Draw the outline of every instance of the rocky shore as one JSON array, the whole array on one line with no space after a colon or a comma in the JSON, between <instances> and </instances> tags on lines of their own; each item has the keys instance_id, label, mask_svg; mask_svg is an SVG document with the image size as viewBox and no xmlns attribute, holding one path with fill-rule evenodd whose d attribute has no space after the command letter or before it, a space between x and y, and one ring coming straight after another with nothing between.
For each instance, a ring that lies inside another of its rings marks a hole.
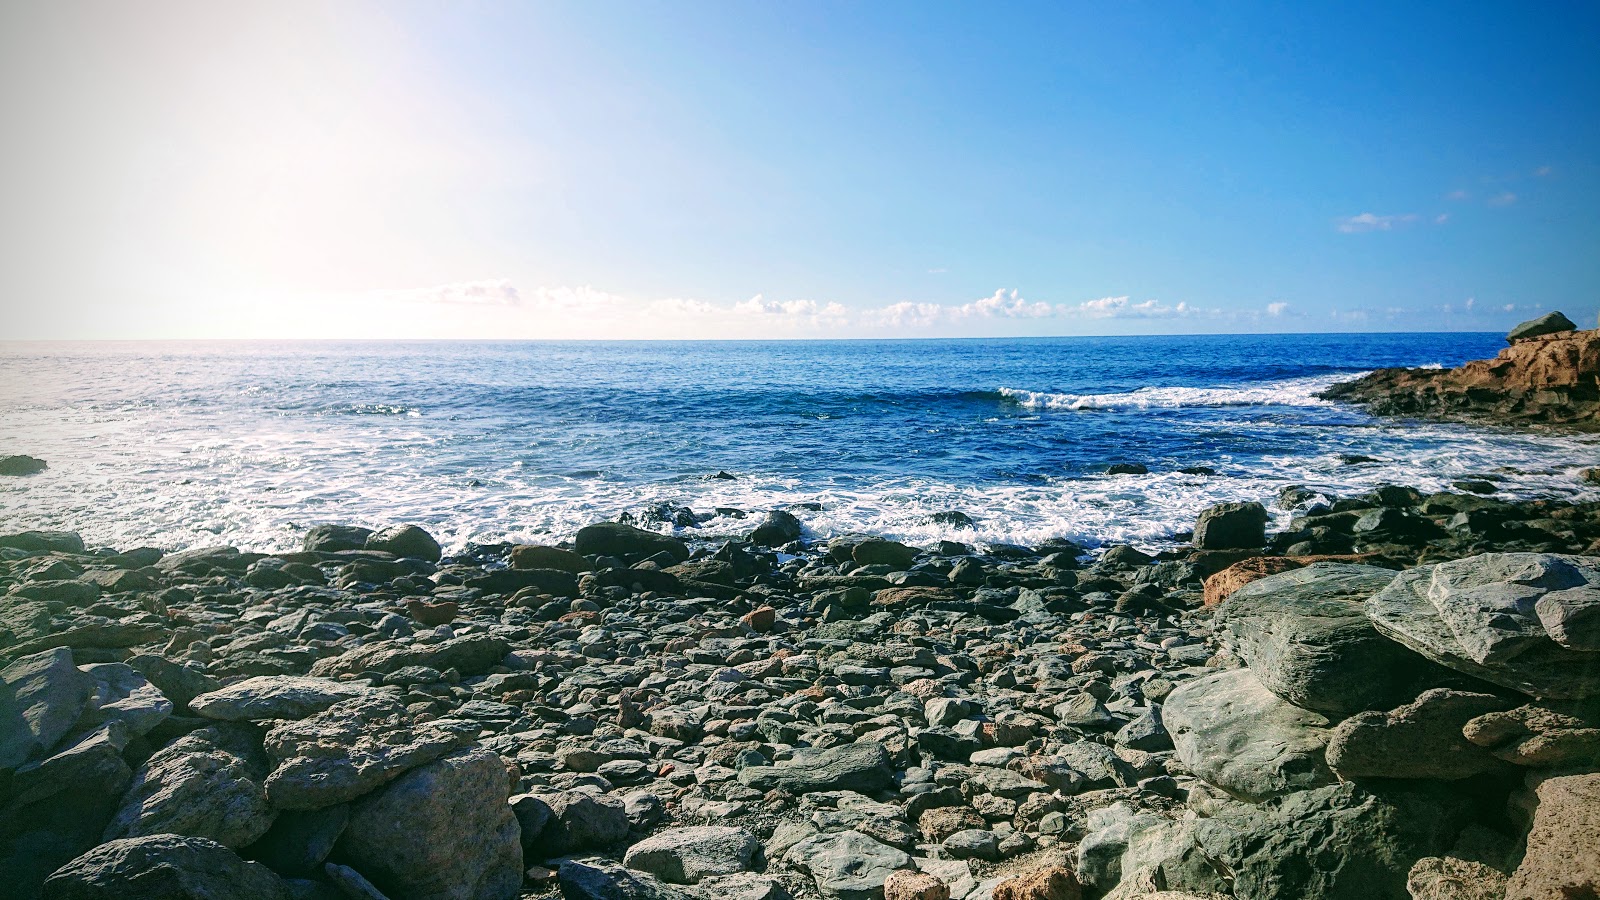
<instances>
[{"instance_id":1,"label":"rocky shore","mask_svg":"<svg viewBox=\"0 0 1600 900\"><path fill-rule=\"evenodd\" d=\"M613 522L584 528L568 546L478 546L448 557L422 528L317 527L294 553L88 549L70 532L0 536L0 874L9 896L57 898L511 898L559 893L570 900L1074 900L1078 898L1584 898L1600 889L1600 503L1524 502L1387 487L1362 497L1331 498L1288 487L1275 502L1296 513L1291 527L1269 536L1262 504L1224 504L1201 515L1188 546L1151 556L1132 547L909 545L863 535L810 543L790 512L772 512L743 540L699 544Z\"/></svg>"},{"instance_id":2,"label":"rocky shore","mask_svg":"<svg viewBox=\"0 0 1600 900\"><path fill-rule=\"evenodd\" d=\"M1376 414L1476 422L1515 426L1550 425L1591 430L1600 428L1600 330L1579 331L1565 315L1554 312L1519 325L1507 335L1508 347L1493 359L1472 361L1454 369L1381 369L1353 381L1335 385L1321 395L1325 398L1361 404Z\"/></svg>"}]
</instances>

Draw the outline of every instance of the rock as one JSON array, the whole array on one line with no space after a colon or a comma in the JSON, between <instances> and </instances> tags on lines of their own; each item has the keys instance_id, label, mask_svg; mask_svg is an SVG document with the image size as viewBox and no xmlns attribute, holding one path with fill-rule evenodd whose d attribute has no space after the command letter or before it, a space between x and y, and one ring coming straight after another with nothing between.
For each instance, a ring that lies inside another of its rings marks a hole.
<instances>
[{"instance_id":1,"label":"rock","mask_svg":"<svg viewBox=\"0 0 1600 900\"><path fill-rule=\"evenodd\" d=\"M994 887L991 900L1081 900L1082 889L1075 872L1059 865L1006 879Z\"/></svg>"},{"instance_id":2,"label":"rock","mask_svg":"<svg viewBox=\"0 0 1600 900\"><path fill-rule=\"evenodd\" d=\"M980 859L992 862L998 861L1000 857L998 837L993 832L986 829L966 829L950 835L942 843L942 848L946 854L957 859Z\"/></svg>"},{"instance_id":3,"label":"rock","mask_svg":"<svg viewBox=\"0 0 1600 900\"><path fill-rule=\"evenodd\" d=\"M402 558L418 559L430 562L438 562L441 557L441 548L436 539L426 531L416 525L397 525L380 530L368 536L364 545L364 549L386 552Z\"/></svg>"},{"instance_id":4,"label":"rock","mask_svg":"<svg viewBox=\"0 0 1600 900\"><path fill-rule=\"evenodd\" d=\"M1333 385L1321 397L1364 404L1375 414L1489 422L1499 425L1555 424L1588 427L1600 419L1600 391L1596 380L1600 373L1600 330L1558 332L1514 341L1493 359L1472 361L1452 370L1406 369L1380 369L1354 381Z\"/></svg>"},{"instance_id":5,"label":"rock","mask_svg":"<svg viewBox=\"0 0 1600 900\"><path fill-rule=\"evenodd\" d=\"M944 882L930 875L903 869L892 873L885 882L883 888L884 900L949 900L951 894L950 889Z\"/></svg>"},{"instance_id":6,"label":"rock","mask_svg":"<svg viewBox=\"0 0 1600 900\"><path fill-rule=\"evenodd\" d=\"M739 621L752 631L763 633L770 632L776 623L776 610L770 606L762 606L741 616Z\"/></svg>"},{"instance_id":7,"label":"rock","mask_svg":"<svg viewBox=\"0 0 1600 900\"><path fill-rule=\"evenodd\" d=\"M1520 341L1552 334L1575 331L1577 326L1560 311L1553 311L1537 318L1520 323L1506 335L1507 344L1514 344Z\"/></svg>"},{"instance_id":8,"label":"rock","mask_svg":"<svg viewBox=\"0 0 1600 900\"><path fill-rule=\"evenodd\" d=\"M1115 463L1108 466L1106 470L1106 474L1111 475L1141 475L1148 474L1149 470L1146 465L1138 463Z\"/></svg>"},{"instance_id":9,"label":"rock","mask_svg":"<svg viewBox=\"0 0 1600 900\"><path fill-rule=\"evenodd\" d=\"M1413 865L1407 877L1406 888L1412 900L1505 900L1508 881L1505 874L1482 863L1448 857L1423 857Z\"/></svg>"},{"instance_id":10,"label":"rock","mask_svg":"<svg viewBox=\"0 0 1600 900\"><path fill-rule=\"evenodd\" d=\"M1265 508L1257 501L1219 503L1203 511L1199 516L1192 540L1194 547L1204 550L1225 549L1250 549L1262 547L1265 543L1265 526L1269 518Z\"/></svg>"},{"instance_id":11,"label":"rock","mask_svg":"<svg viewBox=\"0 0 1600 900\"><path fill-rule=\"evenodd\" d=\"M883 900L885 883L896 870L910 868L912 860L906 853L877 841L857 831L848 830L831 834L815 835L799 842L787 851L784 858L792 865L811 875L823 897L841 900Z\"/></svg>"},{"instance_id":12,"label":"rock","mask_svg":"<svg viewBox=\"0 0 1600 900\"><path fill-rule=\"evenodd\" d=\"M202 838L162 834L115 840L100 845L55 871L44 884L42 896L46 900L290 900L290 893L282 879L260 863L248 862L221 844Z\"/></svg>"},{"instance_id":13,"label":"rock","mask_svg":"<svg viewBox=\"0 0 1600 900\"><path fill-rule=\"evenodd\" d=\"M1240 669L1206 676L1180 684L1168 697L1161 713L1179 758L1196 776L1241 799L1256 802L1289 792L1311 788L1334 781L1323 757L1329 735L1327 718L1291 705L1267 690L1249 670Z\"/></svg>"},{"instance_id":14,"label":"rock","mask_svg":"<svg viewBox=\"0 0 1600 900\"><path fill-rule=\"evenodd\" d=\"M909 568L915 560L919 551L900 542L876 538L872 538L856 543L852 550L852 559L860 565L886 565L899 569Z\"/></svg>"},{"instance_id":15,"label":"rock","mask_svg":"<svg viewBox=\"0 0 1600 900\"><path fill-rule=\"evenodd\" d=\"M75 533L58 531L26 531L20 533L0 536L0 547L21 550L32 553L58 552L67 553L82 553L85 548L81 537Z\"/></svg>"},{"instance_id":16,"label":"rock","mask_svg":"<svg viewBox=\"0 0 1600 900\"><path fill-rule=\"evenodd\" d=\"M34 898L48 874L101 842L103 829L134 774L121 756L131 736L121 721L110 721L82 736L65 742L66 746L41 761L21 766L3 788L4 800L0 804L0 883L21 898Z\"/></svg>"},{"instance_id":17,"label":"rock","mask_svg":"<svg viewBox=\"0 0 1600 900\"><path fill-rule=\"evenodd\" d=\"M574 791L568 791L537 796L549 810L549 815L534 848L534 856L549 858L581 851L603 849L622 842L627 836L630 826L624 802L617 797Z\"/></svg>"},{"instance_id":18,"label":"rock","mask_svg":"<svg viewBox=\"0 0 1600 900\"><path fill-rule=\"evenodd\" d=\"M725 826L698 826L666 829L634 845L627 852L623 862L628 868L648 872L666 882L676 884L697 884L709 876L725 875L752 870L760 853L761 845L754 835L741 828Z\"/></svg>"},{"instance_id":19,"label":"rock","mask_svg":"<svg viewBox=\"0 0 1600 900\"><path fill-rule=\"evenodd\" d=\"M269 765L249 727L230 725L203 729L183 736L155 753L138 772L103 836L107 840L169 833L210 839L235 850L250 845L265 835L275 819L264 787Z\"/></svg>"},{"instance_id":20,"label":"rock","mask_svg":"<svg viewBox=\"0 0 1600 900\"><path fill-rule=\"evenodd\" d=\"M372 690L363 686L304 676L256 676L195 697L189 705L194 712L209 719L228 721L244 721L274 719L298 720L324 711L341 701L371 694Z\"/></svg>"},{"instance_id":21,"label":"rock","mask_svg":"<svg viewBox=\"0 0 1600 900\"><path fill-rule=\"evenodd\" d=\"M600 859L583 861L561 860L558 872L561 895L566 900L696 900L700 896L663 883L648 874L635 872Z\"/></svg>"},{"instance_id":22,"label":"rock","mask_svg":"<svg viewBox=\"0 0 1600 900\"><path fill-rule=\"evenodd\" d=\"M523 862L518 823L508 803L509 777L503 761L493 752L477 749L452 754L413 769L370 796L352 804L349 823L337 845L338 854L393 900L514 900L520 896Z\"/></svg>"},{"instance_id":23,"label":"rock","mask_svg":"<svg viewBox=\"0 0 1600 900\"><path fill-rule=\"evenodd\" d=\"M820 791L848 790L865 793L888 789L893 784L893 771L888 753L881 743L862 741L821 750L797 749L791 759L772 766L748 766L738 772L737 778L740 783L757 790L781 790L794 794L803 794Z\"/></svg>"},{"instance_id":24,"label":"rock","mask_svg":"<svg viewBox=\"0 0 1600 900\"><path fill-rule=\"evenodd\" d=\"M323 712L302 720L278 723L265 737L264 746L275 767L265 783L268 796L277 809L313 809L353 800L392 780L407 770L432 761L461 747L466 738L430 724L411 722L399 702L380 694L340 701Z\"/></svg>"},{"instance_id":25,"label":"rock","mask_svg":"<svg viewBox=\"0 0 1600 900\"><path fill-rule=\"evenodd\" d=\"M1387 713L1371 711L1352 716L1333 728L1327 750L1327 763L1342 779L1399 778L1455 780L1494 771L1504 765L1488 751L1468 741L1461 733L1468 721L1483 714L1502 709L1508 704L1496 696L1433 688L1412 702Z\"/></svg>"},{"instance_id":26,"label":"rock","mask_svg":"<svg viewBox=\"0 0 1600 900\"><path fill-rule=\"evenodd\" d=\"M348 803L316 810L286 811L278 814L270 830L250 848L251 856L285 876L306 877L314 875L328 858L348 824L350 812Z\"/></svg>"},{"instance_id":27,"label":"rock","mask_svg":"<svg viewBox=\"0 0 1600 900\"><path fill-rule=\"evenodd\" d=\"M780 510L775 510L768 513L758 525L753 529L748 538L750 542L761 546L778 547L800 539L802 532L802 524L792 513Z\"/></svg>"},{"instance_id":28,"label":"rock","mask_svg":"<svg viewBox=\"0 0 1600 900\"><path fill-rule=\"evenodd\" d=\"M1600 896L1600 855L1594 851L1600 844L1600 772L1544 779L1535 790L1538 803L1523 860L1511 877L1505 896L1506 900L1544 900L1548 898L1575 900Z\"/></svg>"},{"instance_id":29,"label":"rock","mask_svg":"<svg viewBox=\"0 0 1600 900\"><path fill-rule=\"evenodd\" d=\"M677 562L688 560L689 550L681 540L655 532L643 530L627 524L605 522L586 526L578 531L574 539L574 550L582 556L604 555L626 559L630 557L644 558L665 552Z\"/></svg>"},{"instance_id":30,"label":"rock","mask_svg":"<svg viewBox=\"0 0 1600 900\"><path fill-rule=\"evenodd\" d=\"M458 617L460 609L459 604L453 601L429 603L413 599L407 601L405 605L407 615L419 624L430 627L450 624Z\"/></svg>"},{"instance_id":31,"label":"rock","mask_svg":"<svg viewBox=\"0 0 1600 900\"><path fill-rule=\"evenodd\" d=\"M95 689L94 678L76 668L70 648L56 648L16 659L0 671L0 769L11 769L53 747L70 729L86 708Z\"/></svg>"},{"instance_id":32,"label":"rock","mask_svg":"<svg viewBox=\"0 0 1600 900\"><path fill-rule=\"evenodd\" d=\"M552 569L576 575L589 571L593 568L582 555L569 550L539 545L519 545L512 548L511 555L511 565L513 569Z\"/></svg>"},{"instance_id":33,"label":"rock","mask_svg":"<svg viewBox=\"0 0 1600 900\"><path fill-rule=\"evenodd\" d=\"M127 665L144 675L163 695L171 700L177 710L187 710L189 703L197 696L217 689L221 686L217 679L207 674L199 664L191 662L187 664L176 663L154 654L141 654L128 658Z\"/></svg>"},{"instance_id":34,"label":"rock","mask_svg":"<svg viewBox=\"0 0 1600 900\"><path fill-rule=\"evenodd\" d=\"M305 534L302 547L305 551L329 553L364 549L367 539L373 535L373 530L352 526L326 524L312 527Z\"/></svg>"},{"instance_id":35,"label":"rock","mask_svg":"<svg viewBox=\"0 0 1600 900\"><path fill-rule=\"evenodd\" d=\"M1600 695L1600 653L1569 649L1553 639L1545 620L1562 622L1560 611L1569 608L1562 597L1585 597L1600 586L1600 565L1589 558L1532 553L1491 553L1408 570L1366 602L1367 613L1380 632L1436 662L1481 679L1543 699L1579 699ZM1543 616L1538 607L1541 602L1557 612Z\"/></svg>"},{"instance_id":36,"label":"rock","mask_svg":"<svg viewBox=\"0 0 1600 900\"><path fill-rule=\"evenodd\" d=\"M1591 703L1586 709L1574 704L1555 705L1531 704L1504 711L1488 712L1466 723L1462 730L1465 738L1500 759L1517 765L1554 769L1600 761L1600 709Z\"/></svg>"},{"instance_id":37,"label":"rock","mask_svg":"<svg viewBox=\"0 0 1600 900\"><path fill-rule=\"evenodd\" d=\"M1268 689L1289 702L1337 720L1361 710L1388 707L1416 695L1416 684L1437 671L1425 660L1380 634L1368 618L1363 601L1388 585L1397 576L1394 571L1367 566L1323 562L1263 578L1241 588L1216 608L1215 619L1223 645L1239 656Z\"/></svg>"},{"instance_id":38,"label":"rock","mask_svg":"<svg viewBox=\"0 0 1600 900\"><path fill-rule=\"evenodd\" d=\"M48 466L44 460L25 455L0 456L0 476L27 476L46 470Z\"/></svg>"},{"instance_id":39,"label":"rock","mask_svg":"<svg viewBox=\"0 0 1600 900\"><path fill-rule=\"evenodd\" d=\"M357 647L338 656L319 660L311 667L311 676L327 678L371 672L391 673L407 666L424 666L441 671L453 668L465 675L483 675L504 659L511 647L504 639L488 634L470 634L433 643L403 643L391 641L380 641Z\"/></svg>"},{"instance_id":40,"label":"rock","mask_svg":"<svg viewBox=\"0 0 1600 900\"><path fill-rule=\"evenodd\" d=\"M1303 567L1306 563L1297 558L1289 557L1252 557L1228 566L1205 578L1203 600L1205 606L1216 606L1243 586L1265 577Z\"/></svg>"}]
</instances>

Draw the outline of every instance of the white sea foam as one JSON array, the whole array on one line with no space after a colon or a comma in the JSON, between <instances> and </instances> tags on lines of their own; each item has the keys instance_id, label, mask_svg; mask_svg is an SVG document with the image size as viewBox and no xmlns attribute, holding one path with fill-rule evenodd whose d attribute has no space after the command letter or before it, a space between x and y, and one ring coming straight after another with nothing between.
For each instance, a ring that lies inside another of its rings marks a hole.
<instances>
[{"instance_id":1,"label":"white sea foam","mask_svg":"<svg viewBox=\"0 0 1600 900\"><path fill-rule=\"evenodd\" d=\"M1332 402L1316 397L1318 393L1337 383L1359 377L1360 372L1299 378L1255 384L1224 387L1146 387L1127 392L1088 394L1053 393L1001 387L998 392L1007 399L1027 408L1062 410L1101 410L1251 406L1329 406Z\"/></svg>"}]
</instances>

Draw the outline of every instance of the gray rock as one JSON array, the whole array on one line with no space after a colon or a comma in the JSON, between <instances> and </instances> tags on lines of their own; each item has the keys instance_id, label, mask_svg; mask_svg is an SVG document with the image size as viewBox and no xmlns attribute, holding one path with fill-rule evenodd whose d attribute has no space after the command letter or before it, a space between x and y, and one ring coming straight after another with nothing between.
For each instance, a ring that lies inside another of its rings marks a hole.
<instances>
[{"instance_id":1,"label":"gray rock","mask_svg":"<svg viewBox=\"0 0 1600 900\"><path fill-rule=\"evenodd\" d=\"M540 858L549 858L584 850L603 849L622 842L627 836L630 826L624 801L614 796L575 791L565 791L536 797L550 810L536 842L532 845L533 855Z\"/></svg>"},{"instance_id":2,"label":"gray rock","mask_svg":"<svg viewBox=\"0 0 1600 900\"><path fill-rule=\"evenodd\" d=\"M465 675L483 675L504 659L511 647L504 639L484 634L472 634L431 643L404 643L396 641L380 641L355 648L339 656L318 660L312 667L310 675L321 677L334 677L359 674L371 671L389 673L408 666L425 666L442 671L453 668Z\"/></svg>"},{"instance_id":3,"label":"gray rock","mask_svg":"<svg viewBox=\"0 0 1600 900\"><path fill-rule=\"evenodd\" d=\"M799 539L802 533L802 526L799 520L791 513L779 509L768 513L749 535L749 542L763 546L778 547Z\"/></svg>"},{"instance_id":4,"label":"gray rock","mask_svg":"<svg viewBox=\"0 0 1600 900\"><path fill-rule=\"evenodd\" d=\"M303 540L303 549L312 552L337 552L363 549L367 539L374 533L369 529L351 526L327 524L315 526L307 531Z\"/></svg>"},{"instance_id":5,"label":"gray rock","mask_svg":"<svg viewBox=\"0 0 1600 900\"><path fill-rule=\"evenodd\" d=\"M1474 745L1483 748L1498 758L1517 765L1553 769L1590 765L1600 758L1600 703L1591 702L1586 704L1529 704L1505 711L1489 712L1466 723L1462 730L1464 737Z\"/></svg>"},{"instance_id":6,"label":"gray rock","mask_svg":"<svg viewBox=\"0 0 1600 900\"><path fill-rule=\"evenodd\" d=\"M578 531L574 538L574 550L582 556L603 555L626 559L630 557L648 557L664 552L670 555L677 563L689 559L689 549L682 541L672 537L621 523L606 522L586 526Z\"/></svg>"},{"instance_id":7,"label":"gray rock","mask_svg":"<svg viewBox=\"0 0 1600 900\"><path fill-rule=\"evenodd\" d=\"M1590 558L1531 553L1491 553L1414 569L1403 573L1366 603L1367 613L1380 632L1438 663L1489 682L1518 690L1540 699L1579 699L1600 695L1600 653L1570 649L1557 642L1544 624L1548 618L1569 641L1562 610L1573 609L1575 621L1585 619L1583 603L1563 604L1561 593L1582 601L1600 582L1600 567ZM1539 613L1538 604L1553 592L1559 598L1545 602L1549 615Z\"/></svg>"},{"instance_id":8,"label":"gray rock","mask_svg":"<svg viewBox=\"0 0 1600 900\"><path fill-rule=\"evenodd\" d=\"M72 651L57 647L17 659L0 671L0 769L14 768L30 758L49 750L67 733L85 709L95 689L94 679L74 666Z\"/></svg>"},{"instance_id":9,"label":"gray rock","mask_svg":"<svg viewBox=\"0 0 1600 900\"><path fill-rule=\"evenodd\" d=\"M413 723L396 700L376 695L341 701L323 712L303 720L281 723L268 732L263 744L275 767L265 783L268 796L277 809L312 809L352 800L369 792L411 768L428 763L463 746L466 738L428 723Z\"/></svg>"},{"instance_id":10,"label":"gray rock","mask_svg":"<svg viewBox=\"0 0 1600 900\"><path fill-rule=\"evenodd\" d=\"M347 803L315 810L286 811L278 814L271 828L250 850L254 858L286 876L308 877L315 874L328 858L348 824L350 808Z\"/></svg>"},{"instance_id":11,"label":"gray rock","mask_svg":"<svg viewBox=\"0 0 1600 900\"><path fill-rule=\"evenodd\" d=\"M911 857L899 850L879 842L857 831L848 830L839 833L813 836L799 842L787 851L784 858L792 865L811 875L823 897L841 900L882 900L884 883L894 871L911 867Z\"/></svg>"},{"instance_id":12,"label":"gray rock","mask_svg":"<svg viewBox=\"0 0 1600 900\"><path fill-rule=\"evenodd\" d=\"M701 896L661 882L648 873L636 872L610 862L597 860L580 861L562 860L557 871L562 896L566 900L692 900Z\"/></svg>"},{"instance_id":13,"label":"gray rock","mask_svg":"<svg viewBox=\"0 0 1600 900\"><path fill-rule=\"evenodd\" d=\"M198 663L180 664L154 654L141 654L129 658L126 662L131 667L142 674L153 684L180 710L186 709L193 697L216 689L221 686L217 679L207 674Z\"/></svg>"},{"instance_id":14,"label":"gray rock","mask_svg":"<svg viewBox=\"0 0 1600 900\"><path fill-rule=\"evenodd\" d=\"M244 727L214 727L187 734L155 753L139 771L103 835L106 840L166 833L207 838L237 850L253 843L265 835L275 819L264 788L269 765L257 742L259 738Z\"/></svg>"},{"instance_id":15,"label":"gray rock","mask_svg":"<svg viewBox=\"0 0 1600 900\"><path fill-rule=\"evenodd\" d=\"M34 898L48 874L102 841L102 831L134 774L121 756L130 736L125 724L113 720L71 742L52 756L18 769L5 790L7 797L0 809L0 883L20 898Z\"/></svg>"},{"instance_id":16,"label":"gray rock","mask_svg":"<svg viewBox=\"0 0 1600 900\"><path fill-rule=\"evenodd\" d=\"M441 557L441 549L436 539L420 527L413 525L397 525L380 530L368 536L364 544L365 549L387 552L403 558L418 559L430 562L438 562Z\"/></svg>"},{"instance_id":17,"label":"gray rock","mask_svg":"<svg viewBox=\"0 0 1600 900\"><path fill-rule=\"evenodd\" d=\"M36 474L47 469L47 463L43 460L27 455L8 455L0 457L0 476L23 476Z\"/></svg>"},{"instance_id":18,"label":"gray rock","mask_svg":"<svg viewBox=\"0 0 1600 900\"><path fill-rule=\"evenodd\" d=\"M174 710L174 704L142 674L124 663L102 663L82 667L95 681L95 687L87 707L77 724L79 728L114 720L122 721L132 734L141 736L148 733L168 717Z\"/></svg>"},{"instance_id":19,"label":"gray rock","mask_svg":"<svg viewBox=\"0 0 1600 900\"><path fill-rule=\"evenodd\" d=\"M1199 516L1192 541L1197 549L1253 549L1265 546L1265 526L1269 518L1265 508L1257 501L1219 503L1203 511Z\"/></svg>"},{"instance_id":20,"label":"gray rock","mask_svg":"<svg viewBox=\"0 0 1600 900\"><path fill-rule=\"evenodd\" d=\"M59 869L45 882L42 895L45 900L290 900L289 890L281 878L260 863L248 862L221 844L202 838L164 834L144 837L121 839L102 844Z\"/></svg>"},{"instance_id":21,"label":"gray rock","mask_svg":"<svg viewBox=\"0 0 1600 900\"><path fill-rule=\"evenodd\" d=\"M1397 575L1390 570L1367 566L1324 562L1258 579L1237 590L1216 607L1215 618L1224 645L1240 657L1268 689L1289 702L1337 720L1364 709L1387 708L1415 695L1414 683L1433 667L1425 660L1378 633L1366 615L1364 600L1386 587Z\"/></svg>"},{"instance_id":22,"label":"gray rock","mask_svg":"<svg viewBox=\"0 0 1600 900\"><path fill-rule=\"evenodd\" d=\"M1327 763L1342 779L1397 778L1455 780L1501 769L1504 764L1486 750L1468 741L1463 735L1463 726L1482 714L1505 709L1509 703L1491 695L1436 689L1425 692L1412 702L1387 713L1372 711L1360 713L1333 727L1327 750Z\"/></svg>"},{"instance_id":23,"label":"gray rock","mask_svg":"<svg viewBox=\"0 0 1600 900\"><path fill-rule=\"evenodd\" d=\"M338 855L394 900L515 900L520 896L523 862L518 823L508 803L509 775L498 755L482 749L459 752L411 770L377 792L352 804L349 823L337 845Z\"/></svg>"},{"instance_id":24,"label":"gray rock","mask_svg":"<svg viewBox=\"0 0 1600 900\"><path fill-rule=\"evenodd\" d=\"M726 875L752 870L760 854L761 845L754 835L741 828L725 826L698 826L666 829L630 847L623 862L629 868L647 872L667 882L677 884L697 884L709 876Z\"/></svg>"},{"instance_id":25,"label":"gray rock","mask_svg":"<svg viewBox=\"0 0 1600 900\"><path fill-rule=\"evenodd\" d=\"M1293 706L1266 689L1249 670L1239 669L1198 678L1179 685L1168 697L1162 713L1179 759L1197 776L1236 797L1253 802L1329 783L1334 779L1323 758L1329 735L1327 718Z\"/></svg>"},{"instance_id":26,"label":"gray rock","mask_svg":"<svg viewBox=\"0 0 1600 900\"><path fill-rule=\"evenodd\" d=\"M283 675L269 675L253 677L197 696L188 704L193 712L210 719L228 721L242 721L271 719L298 720L325 711L336 703L372 693L368 687L320 678Z\"/></svg>"},{"instance_id":27,"label":"gray rock","mask_svg":"<svg viewBox=\"0 0 1600 900\"><path fill-rule=\"evenodd\" d=\"M1507 344L1513 344L1519 341L1550 334L1562 333L1576 330L1576 325L1560 311L1553 311L1537 318L1525 321L1514 327L1506 336Z\"/></svg>"},{"instance_id":28,"label":"gray rock","mask_svg":"<svg viewBox=\"0 0 1600 900\"><path fill-rule=\"evenodd\" d=\"M738 772L738 781L748 787L764 791L776 789L798 794L821 791L848 790L866 793L887 789L893 784L893 771L888 753L882 744L868 740L821 750L796 750L792 758L773 766L748 766Z\"/></svg>"}]
</instances>

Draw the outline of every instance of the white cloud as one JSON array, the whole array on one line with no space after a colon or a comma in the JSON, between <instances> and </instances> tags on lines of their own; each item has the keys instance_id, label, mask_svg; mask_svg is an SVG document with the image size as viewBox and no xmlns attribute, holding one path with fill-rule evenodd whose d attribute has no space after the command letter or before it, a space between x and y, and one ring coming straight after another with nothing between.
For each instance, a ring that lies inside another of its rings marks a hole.
<instances>
[{"instance_id":1,"label":"white cloud","mask_svg":"<svg viewBox=\"0 0 1600 900\"><path fill-rule=\"evenodd\" d=\"M1137 303L1132 302L1128 296L1099 298L1074 305L1063 304L1057 307L1058 314L1094 318L1138 319L1157 318L1176 318L1197 314L1197 310L1182 301L1175 305L1168 305L1152 299Z\"/></svg>"},{"instance_id":2,"label":"white cloud","mask_svg":"<svg viewBox=\"0 0 1600 900\"><path fill-rule=\"evenodd\" d=\"M938 303L921 303L905 301L893 304L868 312L866 316L869 323L897 327L925 327L935 323L945 316L948 308Z\"/></svg>"},{"instance_id":3,"label":"white cloud","mask_svg":"<svg viewBox=\"0 0 1600 900\"><path fill-rule=\"evenodd\" d=\"M1362 213L1357 215L1344 217L1335 221L1337 230L1343 233L1357 233L1377 231L1390 231L1398 225L1408 224L1417 220L1417 214L1382 215L1371 213Z\"/></svg>"},{"instance_id":4,"label":"white cloud","mask_svg":"<svg viewBox=\"0 0 1600 900\"><path fill-rule=\"evenodd\" d=\"M1464 201L1471 198L1471 193L1464 189L1458 189L1450 192L1446 195L1446 199L1457 201Z\"/></svg>"},{"instance_id":5,"label":"white cloud","mask_svg":"<svg viewBox=\"0 0 1600 900\"><path fill-rule=\"evenodd\" d=\"M509 280L495 279L440 285L426 288L372 291L375 299L413 303L455 305L488 306L518 306L525 300Z\"/></svg>"},{"instance_id":6,"label":"white cloud","mask_svg":"<svg viewBox=\"0 0 1600 900\"><path fill-rule=\"evenodd\" d=\"M1020 297L1017 289L1008 290L1000 289L991 296L950 309L950 314L957 318L981 317L1036 318L1048 317L1053 314L1053 309L1049 304L1041 302L1030 302Z\"/></svg>"},{"instance_id":7,"label":"white cloud","mask_svg":"<svg viewBox=\"0 0 1600 900\"><path fill-rule=\"evenodd\" d=\"M1466 299L1464 304L1466 309L1471 310L1474 308L1476 301L1475 297L1470 297Z\"/></svg>"},{"instance_id":8,"label":"white cloud","mask_svg":"<svg viewBox=\"0 0 1600 900\"><path fill-rule=\"evenodd\" d=\"M1547 177L1553 174L1553 167L1549 165L1543 165L1534 170L1532 174L1535 177Z\"/></svg>"},{"instance_id":9,"label":"white cloud","mask_svg":"<svg viewBox=\"0 0 1600 900\"><path fill-rule=\"evenodd\" d=\"M1450 217L1448 213L1441 213L1436 215L1433 220L1435 224L1442 225L1448 222Z\"/></svg>"},{"instance_id":10,"label":"white cloud","mask_svg":"<svg viewBox=\"0 0 1600 900\"><path fill-rule=\"evenodd\" d=\"M1494 207L1505 207L1514 204L1518 198L1516 194L1510 191L1505 191L1488 199L1487 204Z\"/></svg>"},{"instance_id":11,"label":"white cloud","mask_svg":"<svg viewBox=\"0 0 1600 900\"><path fill-rule=\"evenodd\" d=\"M1289 303L1280 301L1267 304L1267 309L1268 316L1279 317L1289 308Z\"/></svg>"},{"instance_id":12,"label":"white cloud","mask_svg":"<svg viewBox=\"0 0 1600 900\"><path fill-rule=\"evenodd\" d=\"M717 307L705 301L680 298L667 298L651 302L647 308L649 312L656 314L675 317L698 316L707 316L717 312Z\"/></svg>"}]
</instances>

